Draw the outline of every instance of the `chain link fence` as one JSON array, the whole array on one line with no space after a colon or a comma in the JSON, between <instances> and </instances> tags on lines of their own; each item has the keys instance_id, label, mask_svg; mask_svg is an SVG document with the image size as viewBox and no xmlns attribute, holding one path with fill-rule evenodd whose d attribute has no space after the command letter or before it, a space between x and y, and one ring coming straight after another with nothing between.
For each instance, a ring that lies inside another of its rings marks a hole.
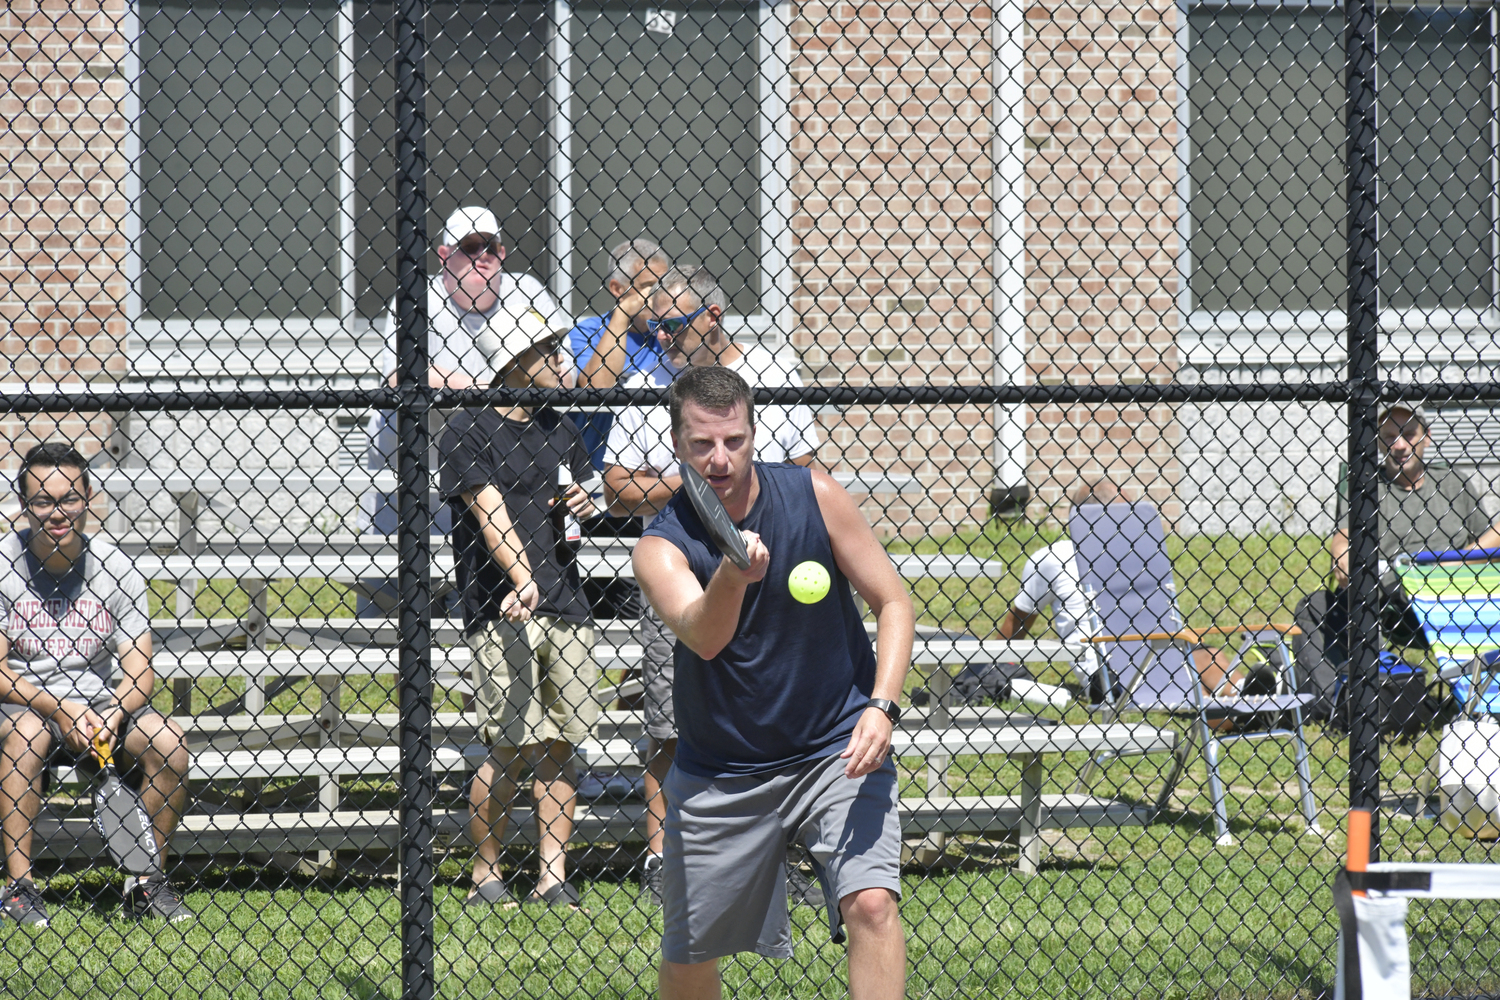
<instances>
[{"instance_id":1,"label":"chain link fence","mask_svg":"<svg viewBox=\"0 0 1500 1000\"><path fill-rule=\"evenodd\" d=\"M1499 777L1460 768L1445 737L1490 731L1500 694L1485 670L1500 576L1454 551L1499 547L1500 63L1494 6L1235 2L960 4L147 0L76 5L31 0L1 14L0 269L9 490L0 584L8 667L0 676L0 839L6 866L0 972L11 996L396 997L599 996L654 993L672 909L732 883L726 926L790 917L790 936L721 963L727 990L796 996L898 993L860 894L900 888L907 992L919 996L1332 995L1337 927L1329 891L1350 806L1376 809L1379 858L1492 861ZM752 445L692 422L724 410L689 401L676 425L664 401L685 370L736 371L755 398L753 454L759 465L759 508L719 492L769 539L806 530L746 592L740 642L716 660L687 608L717 572L679 488L679 456L715 477L746 466ZM883 837L822 800L749 847L698 811L705 795L825 768L893 676L901 709L886 763L861 787L895 789ZM1452 903L1413 910L1413 995L1470 997L1500 990L1494 903ZM841 693L825 706L776 652L839 633ZM896 578L916 616L906 666ZM854 951L832 935L842 898Z\"/></svg>"}]
</instances>

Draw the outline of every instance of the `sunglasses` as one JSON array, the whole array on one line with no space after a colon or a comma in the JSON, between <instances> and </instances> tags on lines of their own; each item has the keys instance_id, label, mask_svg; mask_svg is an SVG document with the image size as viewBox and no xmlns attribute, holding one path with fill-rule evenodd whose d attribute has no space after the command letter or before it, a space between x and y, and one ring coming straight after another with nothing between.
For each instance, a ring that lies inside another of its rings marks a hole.
<instances>
[{"instance_id":1,"label":"sunglasses","mask_svg":"<svg viewBox=\"0 0 1500 1000\"><path fill-rule=\"evenodd\" d=\"M664 319L654 319L647 321L648 331L654 334L659 332L674 338L694 320L707 311L709 307L705 306L686 316Z\"/></svg>"},{"instance_id":2,"label":"sunglasses","mask_svg":"<svg viewBox=\"0 0 1500 1000\"><path fill-rule=\"evenodd\" d=\"M504 247L496 234L471 233L458 242L457 247L459 251L472 258L476 258L488 253L501 258L504 253Z\"/></svg>"}]
</instances>

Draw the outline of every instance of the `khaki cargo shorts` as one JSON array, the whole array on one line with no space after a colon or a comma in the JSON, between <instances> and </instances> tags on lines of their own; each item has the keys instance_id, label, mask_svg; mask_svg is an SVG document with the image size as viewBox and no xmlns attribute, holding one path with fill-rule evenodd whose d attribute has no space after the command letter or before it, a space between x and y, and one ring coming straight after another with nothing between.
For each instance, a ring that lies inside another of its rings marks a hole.
<instances>
[{"instance_id":1,"label":"khaki cargo shorts","mask_svg":"<svg viewBox=\"0 0 1500 1000\"><path fill-rule=\"evenodd\" d=\"M500 621L486 623L465 639L472 653L480 738L490 747L516 747L563 740L575 746L587 738L596 723L599 709L596 693L598 670L592 652L596 634L592 627L542 615L524 623Z\"/></svg>"}]
</instances>

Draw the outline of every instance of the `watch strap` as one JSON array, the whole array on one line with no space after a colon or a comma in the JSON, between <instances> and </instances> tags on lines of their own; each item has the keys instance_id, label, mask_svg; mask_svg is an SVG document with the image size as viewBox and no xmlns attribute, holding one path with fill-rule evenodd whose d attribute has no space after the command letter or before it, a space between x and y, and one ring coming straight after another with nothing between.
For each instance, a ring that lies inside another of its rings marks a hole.
<instances>
[{"instance_id":1,"label":"watch strap","mask_svg":"<svg viewBox=\"0 0 1500 1000\"><path fill-rule=\"evenodd\" d=\"M867 701L866 707L879 709L894 723L898 722L901 714L900 706L896 702L886 699L872 698Z\"/></svg>"}]
</instances>

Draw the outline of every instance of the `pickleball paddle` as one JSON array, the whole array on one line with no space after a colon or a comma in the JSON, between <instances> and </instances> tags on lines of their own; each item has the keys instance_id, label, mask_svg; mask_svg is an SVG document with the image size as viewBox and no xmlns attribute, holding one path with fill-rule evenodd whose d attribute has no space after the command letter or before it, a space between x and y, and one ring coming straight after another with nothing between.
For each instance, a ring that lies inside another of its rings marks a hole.
<instances>
[{"instance_id":1,"label":"pickleball paddle","mask_svg":"<svg viewBox=\"0 0 1500 1000\"><path fill-rule=\"evenodd\" d=\"M749 554L743 538L731 519L721 500L707 481L686 462L681 462L680 471L683 487L695 511L721 553L743 571L750 568Z\"/></svg>"},{"instance_id":2,"label":"pickleball paddle","mask_svg":"<svg viewBox=\"0 0 1500 1000\"><path fill-rule=\"evenodd\" d=\"M94 795L94 823L110 855L120 869L135 875L148 875L158 870L160 862L157 845L147 816L137 794L122 783L113 762L111 747L97 738L92 746L103 778Z\"/></svg>"}]
</instances>

